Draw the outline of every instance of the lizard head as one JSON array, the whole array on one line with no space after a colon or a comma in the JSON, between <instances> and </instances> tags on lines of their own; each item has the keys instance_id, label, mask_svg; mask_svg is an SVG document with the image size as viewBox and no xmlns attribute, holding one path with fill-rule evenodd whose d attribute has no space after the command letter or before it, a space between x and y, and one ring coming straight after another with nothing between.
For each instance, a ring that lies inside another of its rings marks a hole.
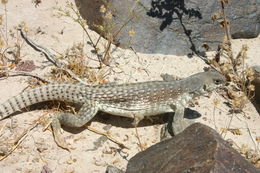
<instances>
[{"instance_id":1,"label":"lizard head","mask_svg":"<svg viewBox=\"0 0 260 173\"><path fill-rule=\"evenodd\" d=\"M212 91L218 88L223 87L226 82L226 80L225 78L222 74L217 71L214 70L211 70L201 73L201 76L199 76L203 84L202 83L202 88L203 92L207 93Z\"/></svg>"},{"instance_id":2,"label":"lizard head","mask_svg":"<svg viewBox=\"0 0 260 173\"><path fill-rule=\"evenodd\" d=\"M198 73L193 75L187 80L184 82L188 83L188 86L191 86L191 92L189 92L195 95L193 96L197 96L207 94L218 88L223 87L226 82L226 80L224 76L222 74L215 70L209 70L209 71Z\"/></svg>"}]
</instances>

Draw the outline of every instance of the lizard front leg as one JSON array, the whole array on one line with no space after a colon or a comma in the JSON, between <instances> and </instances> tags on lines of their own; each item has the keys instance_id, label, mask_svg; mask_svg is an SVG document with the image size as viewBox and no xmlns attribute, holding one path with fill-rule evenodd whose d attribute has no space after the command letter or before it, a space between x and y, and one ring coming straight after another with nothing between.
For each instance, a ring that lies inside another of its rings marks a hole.
<instances>
[{"instance_id":1,"label":"lizard front leg","mask_svg":"<svg viewBox=\"0 0 260 173\"><path fill-rule=\"evenodd\" d=\"M64 113L54 117L51 124L55 141L59 147L69 150L69 148L62 138L60 138L61 134L61 132L60 130L62 125L70 127L81 127L84 125L94 117L98 111L99 110L97 104L85 103L80 110L77 115L76 115L69 113Z\"/></svg>"},{"instance_id":2,"label":"lizard front leg","mask_svg":"<svg viewBox=\"0 0 260 173\"><path fill-rule=\"evenodd\" d=\"M184 116L185 108L183 105L179 104L175 105L177 106L173 106L173 108L175 111L174 117L171 116L169 120L168 119L168 123L163 126L161 130L161 140L167 139L180 133L186 128L195 122L192 121L192 120L185 119Z\"/></svg>"},{"instance_id":3,"label":"lizard front leg","mask_svg":"<svg viewBox=\"0 0 260 173\"><path fill-rule=\"evenodd\" d=\"M180 133L189 126L194 123L194 121L189 119L184 118L185 110L185 106L182 105L184 104L176 104L176 108L174 116L172 123L172 128L173 134L174 136Z\"/></svg>"},{"instance_id":4,"label":"lizard front leg","mask_svg":"<svg viewBox=\"0 0 260 173\"><path fill-rule=\"evenodd\" d=\"M177 105L171 105L171 107L174 111L174 117L172 114L167 123L167 124L164 125L161 130L161 137L160 135L161 140L167 139L172 137L173 136L174 136L181 132L183 128L183 126L182 122L184 118L184 113L185 107L183 106L179 103L175 104Z\"/></svg>"}]
</instances>

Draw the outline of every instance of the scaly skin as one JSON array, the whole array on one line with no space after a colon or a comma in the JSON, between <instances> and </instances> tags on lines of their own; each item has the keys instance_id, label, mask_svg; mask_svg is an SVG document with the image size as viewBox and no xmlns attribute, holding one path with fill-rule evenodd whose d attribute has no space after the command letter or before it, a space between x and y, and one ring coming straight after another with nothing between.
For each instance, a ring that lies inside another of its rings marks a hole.
<instances>
[{"instance_id":1,"label":"scaly skin","mask_svg":"<svg viewBox=\"0 0 260 173\"><path fill-rule=\"evenodd\" d=\"M173 123L173 133L175 134L179 133L190 124L184 121L184 110L188 105L189 102L196 97L206 94L225 84L225 78L219 73L215 71L209 71L196 74L181 80L154 81L128 84L112 85L106 85L88 86L80 84L67 84L63 83L57 84L50 84L31 89L28 90L8 100L0 105L0 120L7 118L11 114L33 104L50 100L58 100L71 102L81 104L82 107L77 115L66 113L61 114L53 118L52 125L55 140L57 144L63 148L67 148L64 142L59 138L61 125L72 127L81 127L93 118L99 110L114 115L133 118L136 120L136 124L145 116L155 115L170 112L175 112Z\"/></svg>"}]
</instances>

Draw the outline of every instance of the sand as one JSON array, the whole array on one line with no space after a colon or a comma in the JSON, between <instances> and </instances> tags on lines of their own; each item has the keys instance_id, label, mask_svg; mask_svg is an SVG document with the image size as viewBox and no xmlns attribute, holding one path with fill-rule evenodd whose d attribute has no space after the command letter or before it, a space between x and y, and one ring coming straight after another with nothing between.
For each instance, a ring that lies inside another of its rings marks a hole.
<instances>
[{"instance_id":1,"label":"sand","mask_svg":"<svg viewBox=\"0 0 260 173\"><path fill-rule=\"evenodd\" d=\"M12 154L0 162L0 173L15 172L39 172L43 170L59 173L79 172L98 173L103 173L108 165L113 165L119 168L125 169L128 160L141 150L138 144L138 140L135 129L131 124L131 119L106 115L98 115L90 124L92 127L108 133L131 149L121 149L120 146L101 135L90 131L86 129L79 131L64 131L63 136L68 144L74 149L70 152L59 148L54 141L51 131L47 130L43 131L44 126L40 124L29 132L18 148L11 153ZM42 1L36 9L32 1L9 1L7 4L7 23L8 30L24 21L29 29L28 36L40 44L48 48L55 53L63 53L75 43L86 41L81 27L70 19L65 17L59 18L53 16L56 12L53 7L65 7L65 0L53 0L51 1ZM203 68L208 66L204 62L197 57L189 58L185 56L134 53L133 51L118 48L113 50L111 63L114 71L110 68L110 73L107 79L111 82L123 83L126 82L135 82L155 80L160 80L160 73L166 73L181 77L186 77L192 74L203 71ZM195 120L210 126L221 133L221 129L227 127L240 130L242 134L238 135L229 132L222 134L224 139L233 141L235 146L240 147L245 144L251 149L260 152L259 144L256 140L256 137L260 137L260 117L253 105L249 101L244 110L244 113L236 114L229 114L229 108L222 102L227 101L215 91L210 97L201 97L198 101L198 105L190 108L199 112L202 116ZM41 110L37 109L32 111L20 113L13 117L0 122L0 132L1 152L3 152L2 148L12 146L12 143L27 129L32 126L40 116L47 118L57 113L45 109ZM22 92L28 85L28 80L31 77L16 76L18 77L11 77L0 80L0 103ZM21 52L22 60L33 60L37 67L33 72L43 77L45 73L49 72L51 64L47 62L44 56L34 50L22 40L22 38L13 30L15 37L18 37L18 42L22 44ZM152 123L146 119L137 129L141 143L145 148L159 142L161 123ZM233 40L233 48L237 53L243 44L247 44L249 48L247 62L248 66L256 65L260 65L260 37L253 39L243 39ZM90 35L94 40L98 40L98 34L93 31L89 30ZM8 32L8 37L10 44L16 43L16 38L12 38ZM87 55L92 58L94 55L90 53L91 47L86 45ZM0 8L0 14L5 14L4 7L1 3ZM220 100L220 104L214 106L213 101L216 99Z\"/></svg>"}]
</instances>

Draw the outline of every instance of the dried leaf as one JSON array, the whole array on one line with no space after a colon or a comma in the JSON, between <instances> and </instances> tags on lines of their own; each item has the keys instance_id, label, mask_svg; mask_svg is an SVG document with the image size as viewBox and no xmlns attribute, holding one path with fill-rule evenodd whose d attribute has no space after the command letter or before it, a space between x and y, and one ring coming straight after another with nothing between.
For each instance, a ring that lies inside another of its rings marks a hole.
<instances>
[{"instance_id":1,"label":"dried leaf","mask_svg":"<svg viewBox=\"0 0 260 173\"><path fill-rule=\"evenodd\" d=\"M106 8L104 5L101 5L99 11L99 12L104 13L105 13L107 9Z\"/></svg>"},{"instance_id":2,"label":"dried leaf","mask_svg":"<svg viewBox=\"0 0 260 173\"><path fill-rule=\"evenodd\" d=\"M117 158L111 163L116 164L120 162L120 160L121 159Z\"/></svg>"},{"instance_id":3,"label":"dried leaf","mask_svg":"<svg viewBox=\"0 0 260 173\"><path fill-rule=\"evenodd\" d=\"M221 18L221 12L217 12L213 14L211 18L213 20L211 21L216 21L216 20Z\"/></svg>"},{"instance_id":4,"label":"dried leaf","mask_svg":"<svg viewBox=\"0 0 260 173\"><path fill-rule=\"evenodd\" d=\"M238 129L228 129L228 132L229 130L232 134L237 135L242 135L242 132Z\"/></svg>"},{"instance_id":5,"label":"dried leaf","mask_svg":"<svg viewBox=\"0 0 260 173\"><path fill-rule=\"evenodd\" d=\"M0 25L4 24L3 23L3 15L0 15Z\"/></svg>"},{"instance_id":6,"label":"dried leaf","mask_svg":"<svg viewBox=\"0 0 260 173\"><path fill-rule=\"evenodd\" d=\"M1 0L1 2L3 5L7 4L8 0Z\"/></svg>"},{"instance_id":7,"label":"dried leaf","mask_svg":"<svg viewBox=\"0 0 260 173\"><path fill-rule=\"evenodd\" d=\"M131 36L133 36L137 33L136 32L134 29L132 29L128 32L129 36L133 37Z\"/></svg>"},{"instance_id":8,"label":"dried leaf","mask_svg":"<svg viewBox=\"0 0 260 173\"><path fill-rule=\"evenodd\" d=\"M221 0L223 3L228 4L229 2L229 0Z\"/></svg>"},{"instance_id":9,"label":"dried leaf","mask_svg":"<svg viewBox=\"0 0 260 173\"><path fill-rule=\"evenodd\" d=\"M220 100L218 99L214 99L213 102L215 106L219 104L220 104Z\"/></svg>"},{"instance_id":10,"label":"dried leaf","mask_svg":"<svg viewBox=\"0 0 260 173\"><path fill-rule=\"evenodd\" d=\"M227 133L227 128L221 128L220 131L222 133Z\"/></svg>"},{"instance_id":11,"label":"dried leaf","mask_svg":"<svg viewBox=\"0 0 260 173\"><path fill-rule=\"evenodd\" d=\"M225 22L224 21L220 21L219 23L221 27L225 27Z\"/></svg>"},{"instance_id":12,"label":"dried leaf","mask_svg":"<svg viewBox=\"0 0 260 173\"><path fill-rule=\"evenodd\" d=\"M251 84L252 85L250 85L247 87L249 91L255 91L255 86Z\"/></svg>"}]
</instances>

